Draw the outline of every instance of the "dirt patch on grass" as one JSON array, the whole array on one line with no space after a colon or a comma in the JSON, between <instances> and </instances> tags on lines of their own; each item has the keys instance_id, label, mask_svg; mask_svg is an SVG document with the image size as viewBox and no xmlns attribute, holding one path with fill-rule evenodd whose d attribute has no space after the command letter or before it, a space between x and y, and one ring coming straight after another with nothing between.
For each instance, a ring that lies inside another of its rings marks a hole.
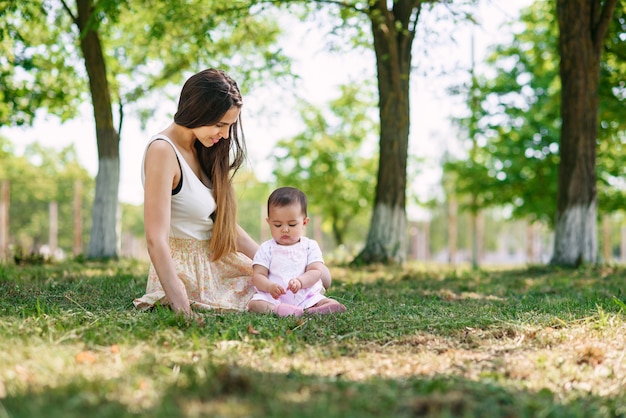
<instances>
[{"instance_id":1,"label":"dirt patch on grass","mask_svg":"<svg viewBox=\"0 0 626 418\"><path fill-rule=\"evenodd\" d=\"M563 397L573 391L605 396L619 394L626 385L626 324L614 327L603 327L599 331L588 325L557 329L549 327L537 330L525 330L503 329L485 330L467 329L462 335L451 337L422 333L382 344L370 342L356 346L346 355L337 355L332 348L333 342L325 348L311 347L287 356L277 355L270 350L260 351L245 343L236 343L216 348L229 357L235 354L237 363L262 371L284 373L296 370L301 373L362 381L374 378L403 379L449 375L476 381L492 380L523 389L537 391L545 388Z\"/></svg>"}]
</instances>

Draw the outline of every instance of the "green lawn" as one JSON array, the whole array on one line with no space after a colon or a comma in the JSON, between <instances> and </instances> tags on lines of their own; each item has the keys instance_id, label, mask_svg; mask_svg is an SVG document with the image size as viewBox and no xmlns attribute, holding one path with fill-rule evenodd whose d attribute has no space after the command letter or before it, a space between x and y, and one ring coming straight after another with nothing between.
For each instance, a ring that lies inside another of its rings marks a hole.
<instances>
[{"instance_id":1,"label":"green lawn","mask_svg":"<svg viewBox=\"0 0 626 418\"><path fill-rule=\"evenodd\" d=\"M329 294L344 303L349 311L343 315L290 318L229 313L205 313L203 323L187 322L162 309L143 314L132 309L132 298L143 294L147 265L136 262L124 261L107 264L94 263L17 267L0 265L0 418L25 417L67 418L76 417L447 417L626 417L626 268L605 266L566 270L543 267L513 270L468 271L410 265L401 269L385 268L353 269L331 266L335 280Z\"/></svg>"}]
</instances>

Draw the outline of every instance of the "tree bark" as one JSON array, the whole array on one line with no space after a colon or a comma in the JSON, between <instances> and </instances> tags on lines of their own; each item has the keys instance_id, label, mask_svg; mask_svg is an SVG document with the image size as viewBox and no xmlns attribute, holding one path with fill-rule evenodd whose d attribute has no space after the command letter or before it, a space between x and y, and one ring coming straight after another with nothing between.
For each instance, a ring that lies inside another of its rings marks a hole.
<instances>
[{"instance_id":1,"label":"tree bark","mask_svg":"<svg viewBox=\"0 0 626 418\"><path fill-rule=\"evenodd\" d=\"M85 59L85 63L93 105L99 162L98 172L96 178L96 187L92 215L92 224L87 258L118 258L118 244L116 222L118 206L119 181L120 175L119 144L119 136L113 124L112 104L106 69L105 60L100 40L98 35L92 0L77 0L78 13L75 22L81 34L80 46Z\"/></svg>"},{"instance_id":2,"label":"tree bark","mask_svg":"<svg viewBox=\"0 0 626 418\"><path fill-rule=\"evenodd\" d=\"M448 263L452 266L456 265L457 259L457 248L458 226L458 203L455 195L450 194L448 198L448 212L447 217L448 225L447 237L448 235Z\"/></svg>"},{"instance_id":3,"label":"tree bark","mask_svg":"<svg viewBox=\"0 0 626 418\"><path fill-rule=\"evenodd\" d=\"M621 229L620 250L620 258L622 262L626 262L626 226L622 226Z\"/></svg>"},{"instance_id":4,"label":"tree bark","mask_svg":"<svg viewBox=\"0 0 626 418\"><path fill-rule=\"evenodd\" d=\"M484 257L484 218L481 210L476 210L476 212L471 212L470 215L471 252L472 256L471 263L473 269L478 269L480 266Z\"/></svg>"},{"instance_id":5,"label":"tree bark","mask_svg":"<svg viewBox=\"0 0 626 418\"><path fill-rule=\"evenodd\" d=\"M610 263L612 260L611 230L611 219L610 215L606 214L602 217L602 259L604 263Z\"/></svg>"},{"instance_id":6,"label":"tree bark","mask_svg":"<svg viewBox=\"0 0 626 418\"><path fill-rule=\"evenodd\" d=\"M536 254L537 254L535 246L536 240L536 234L537 230L535 222L530 220L526 220L525 224L526 228L526 264L528 265L536 263Z\"/></svg>"},{"instance_id":7,"label":"tree bark","mask_svg":"<svg viewBox=\"0 0 626 418\"><path fill-rule=\"evenodd\" d=\"M597 194L595 169L598 114L600 61L603 42L617 0L557 0L557 15L559 26L560 75L562 84L561 111L562 123L560 145L560 156L554 251L551 264L569 266L575 266L585 263L595 263L597 259Z\"/></svg>"},{"instance_id":8,"label":"tree bark","mask_svg":"<svg viewBox=\"0 0 626 418\"><path fill-rule=\"evenodd\" d=\"M82 200L83 189L81 180L76 180L74 184L73 214L73 248L72 252L74 257L76 257L83 253L83 244L82 237L83 233L82 210Z\"/></svg>"},{"instance_id":9,"label":"tree bark","mask_svg":"<svg viewBox=\"0 0 626 418\"><path fill-rule=\"evenodd\" d=\"M49 237L48 242L50 254L50 259L54 260L56 255L58 244L58 201L50 201L49 204Z\"/></svg>"},{"instance_id":10,"label":"tree bark","mask_svg":"<svg viewBox=\"0 0 626 418\"><path fill-rule=\"evenodd\" d=\"M379 0L371 3L369 16L371 20L377 66L377 75L379 96L380 136L379 166L373 213L365 247L353 262L357 264L386 263L403 263L407 258L408 241L406 207L407 160L410 116L409 96L411 61L411 50L416 22L418 20L421 2L408 0L395 1L392 10L388 9L386 0Z\"/></svg>"}]
</instances>

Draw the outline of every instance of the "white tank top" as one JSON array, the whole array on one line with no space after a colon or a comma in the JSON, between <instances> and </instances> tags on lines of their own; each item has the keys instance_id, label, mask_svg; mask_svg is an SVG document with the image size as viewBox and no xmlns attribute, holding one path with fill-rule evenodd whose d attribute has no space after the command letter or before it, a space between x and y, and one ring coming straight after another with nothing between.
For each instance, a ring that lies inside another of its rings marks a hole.
<instances>
[{"instance_id":1,"label":"white tank top","mask_svg":"<svg viewBox=\"0 0 626 418\"><path fill-rule=\"evenodd\" d=\"M144 153L142 164L142 184L145 184L145 154L150 144L156 140L165 140L172 146L176 154L181 169L182 179L182 186L178 192L171 197L171 208L170 237L203 240L207 240L211 238L213 222L210 216L216 209L216 204L211 191L196 175L189 166L172 141L166 136L161 134L151 137Z\"/></svg>"}]
</instances>

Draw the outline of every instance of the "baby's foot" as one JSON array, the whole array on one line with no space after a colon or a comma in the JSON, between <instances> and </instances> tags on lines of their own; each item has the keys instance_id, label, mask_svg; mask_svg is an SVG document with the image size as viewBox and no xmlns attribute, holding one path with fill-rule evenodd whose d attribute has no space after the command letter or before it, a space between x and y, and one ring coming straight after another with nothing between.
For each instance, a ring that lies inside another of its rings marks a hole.
<instances>
[{"instance_id":1,"label":"baby's foot","mask_svg":"<svg viewBox=\"0 0 626 418\"><path fill-rule=\"evenodd\" d=\"M338 313L342 313L346 311L346 307L343 305L338 303L336 304L327 304L315 307L310 308L306 311L311 314L325 314Z\"/></svg>"},{"instance_id":2,"label":"baby's foot","mask_svg":"<svg viewBox=\"0 0 626 418\"><path fill-rule=\"evenodd\" d=\"M304 313L303 309L299 308L299 307L287 304L280 304L274 308L273 312L280 317L291 316L299 317L303 315Z\"/></svg>"}]
</instances>

